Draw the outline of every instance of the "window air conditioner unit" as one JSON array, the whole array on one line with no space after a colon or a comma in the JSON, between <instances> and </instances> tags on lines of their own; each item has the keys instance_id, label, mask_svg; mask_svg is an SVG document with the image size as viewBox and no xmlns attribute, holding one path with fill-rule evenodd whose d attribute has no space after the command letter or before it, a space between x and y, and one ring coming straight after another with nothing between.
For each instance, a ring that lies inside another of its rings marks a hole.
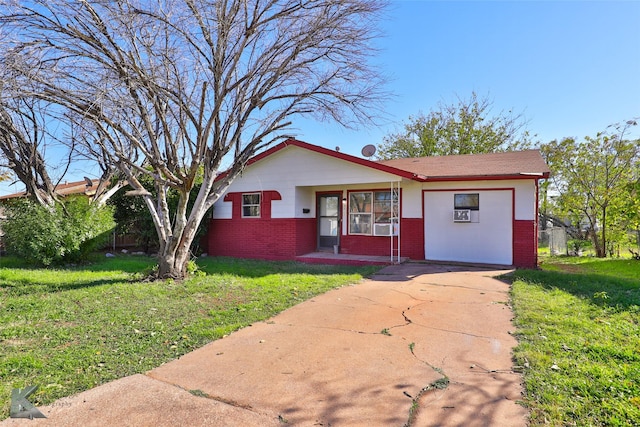
<instances>
[{"instance_id":1,"label":"window air conditioner unit","mask_svg":"<svg viewBox=\"0 0 640 427\"><path fill-rule=\"evenodd\" d=\"M374 223L374 235L379 236L389 236L391 235L392 225L389 223Z\"/></svg>"},{"instance_id":2,"label":"window air conditioner unit","mask_svg":"<svg viewBox=\"0 0 640 427\"><path fill-rule=\"evenodd\" d=\"M453 212L453 221L456 222L470 222L471 220L470 209L455 209Z\"/></svg>"}]
</instances>

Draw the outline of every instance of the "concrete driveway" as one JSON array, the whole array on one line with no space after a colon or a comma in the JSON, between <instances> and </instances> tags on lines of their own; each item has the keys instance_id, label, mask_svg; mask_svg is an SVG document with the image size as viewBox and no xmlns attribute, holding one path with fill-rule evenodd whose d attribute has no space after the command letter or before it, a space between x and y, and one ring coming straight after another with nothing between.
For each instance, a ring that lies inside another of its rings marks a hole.
<instances>
[{"instance_id":1,"label":"concrete driveway","mask_svg":"<svg viewBox=\"0 0 640 427\"><path fill-rule=\"evenodd\" d=\"M526 426L527 411L516 402L521 398L521 376L512 371L511 351L516 342L510 334L512 313L507 303L509 286L493 277L509 271L414 263L384 267L369 281L331 291L294 307L267 321L255 324L142 375L127 377L40 408L48 419L24 420L10 419L0 422L1 426L65 426L90 425L171 426L175 425L212 426Z\"/></svg>"}]
</instances>

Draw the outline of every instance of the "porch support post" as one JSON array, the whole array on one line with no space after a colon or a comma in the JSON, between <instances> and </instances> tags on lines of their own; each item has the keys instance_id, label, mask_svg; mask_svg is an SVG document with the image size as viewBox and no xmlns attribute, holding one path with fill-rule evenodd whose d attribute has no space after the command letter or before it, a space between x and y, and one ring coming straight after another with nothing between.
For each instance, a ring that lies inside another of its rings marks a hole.
<instances>
[{"instance_id":1,"label":"porch support post","mask_svg":"<svg viewBox=\"0 0 640 427\"><path fill-rule=\"evenodd\" d=\"M390 185L391 205L391 225L390 248L390 260L392 264L397 263L399 264L401 256L400 251L400 240L401 236L400 227L400 219L401 215L400 208L400 181L395 182L391 181ZM397 213L397 218L392 214ZM394 254L396 258L394 262Z\"/></svg>"}]
</instances>

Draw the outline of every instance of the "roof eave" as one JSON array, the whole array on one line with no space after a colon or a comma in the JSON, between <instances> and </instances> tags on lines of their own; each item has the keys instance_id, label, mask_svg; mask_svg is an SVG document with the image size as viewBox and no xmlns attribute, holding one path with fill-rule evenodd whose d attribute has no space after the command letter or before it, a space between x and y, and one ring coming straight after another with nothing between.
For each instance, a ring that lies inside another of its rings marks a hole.
<instances>
[{"instance_id":1,"label":"roof eave","mask_svg":"<svg viewBox=\"0 0 640 427\"><path fill-rule=\"evenodd\" d=\"M277 152L290 146L294 146L363 166L394 175L402 178L419 182L440 181L488 180L513 179L540 179L549 177L549 172L526 172L503 174L481 175L441 176L430 176L402 169L343 153L290 138L254 156L248 161L246 166L249 166ZM216 180L222 179L227 176L228 170L219 174L216 178Z\"/></svg>"},{"instance_id":2,"label":"roof eave","mask_svg":"<svg viewBox=\"0 0 640 427\"><path fill-rule=\"evenodd\" d=\"M478 175L468 175L446 176L431 176L425 177L427 181L431 182L436 181L460 181L483 180L497 180L516 179L520 180L525 179L539 179L548 178L549 173L546 172L542 173L529 173L507 174Z\"/></svg>"},{"instance_id":3,"label":"roof eave","mask_svg":"<svg viewBox=\"0 0 640 427\"><path fill-rule=\"evenodd\" d=\"M421 182L425 182L427 178L421 175L408 171L385 165L369 160L314 145L301 141L293 139L288 139L256 155L249 160L245 167L249 166L289 146L294 146L339 159L394 175L403 178ZM228 170L219 174L216 178L216 181L227 176Z\"/></svg>"}]
</instances>

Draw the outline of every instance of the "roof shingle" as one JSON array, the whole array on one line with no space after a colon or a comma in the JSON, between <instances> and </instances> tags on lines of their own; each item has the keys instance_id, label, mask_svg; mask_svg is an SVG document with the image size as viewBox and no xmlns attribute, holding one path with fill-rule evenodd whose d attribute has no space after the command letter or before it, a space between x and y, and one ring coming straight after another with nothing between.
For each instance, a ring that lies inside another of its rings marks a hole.
<instances>
[{"instance_id":1,"label":"roof shingle","mask_svg":"<svg viewBox=\"0 0 640 427\"><path fill-rule=\"evenodd\" d=\"M378 163L411 172L429 179L445 178L514 176L529 175L547 177L550 173L549 169L541 155L539 150L524 150L507 152L479 154L440 156L433 156L417 158L407 158L379 161Z\"/></svg>"}]
</instances>

